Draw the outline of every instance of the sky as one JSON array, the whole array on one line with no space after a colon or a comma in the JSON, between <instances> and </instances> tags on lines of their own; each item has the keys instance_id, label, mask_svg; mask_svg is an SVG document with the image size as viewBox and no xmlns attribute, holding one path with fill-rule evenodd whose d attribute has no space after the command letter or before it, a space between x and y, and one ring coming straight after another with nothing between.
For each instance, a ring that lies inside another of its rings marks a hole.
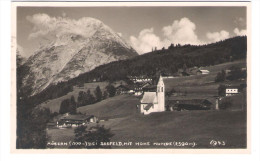
<instances>
[{"instance_id":1,"label":"sky","mask_svg":"<svg viewBox=\"0 0 260 161\"><path fill-rule=\"evenodd\" d=\"M80 31L85 17L91 17L99 20L111 28L116 32L124 39L140 54L151 51L155 46L158 50L163 47L167 48L171 43L178 44L194 44L194 45L211 43L239 35L246 35L246 7L176 7L169 7L17 7L17 44L21 55L28 58L41 45L45 43L44 38L50 31L59 31L60 23L72 23L79 24L77 30ZM63 25L62 27L71 30L73 29Z\"/></svg>"}]
</instances>

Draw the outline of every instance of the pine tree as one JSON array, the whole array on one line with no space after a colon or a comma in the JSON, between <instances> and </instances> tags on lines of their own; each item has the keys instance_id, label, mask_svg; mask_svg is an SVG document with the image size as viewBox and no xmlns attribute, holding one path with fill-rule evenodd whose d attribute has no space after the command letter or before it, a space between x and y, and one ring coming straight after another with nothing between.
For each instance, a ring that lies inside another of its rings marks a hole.
<instances>
[{"instance_id":1,"label":"pine tree","mask_svg":"<svg viewBox=\"0 0 260 161\"><path fill-rule=\"evenodd\" d=\"M95 91L96 101L98 102L102 100L102 92L99 86L97 86Z\"/></svg>"},{"instance_id":2,"label":"pine tree","mask_svg":"<svg viewBox=\"0 0 260 161\"><path fill-rule=\"evenodd\" d=\"M77 109L76 111L77 105L77 104L75 100L74 96L71 96L70 103L70 111L69 112L73 114L77 114L76 113Z\"/></svg>"},{"instance_id":3,"label":"pine tree","mask_svg":"<svg viewBox=\"0 0 260 161\"><path fill-rule=\"evenodd\" d=\"M94 102L96 101L94 96L91 94L90 90L88 90L86 96L86 103L87 105L90 104L96 103Z\"/></svg>"}]
</instances>

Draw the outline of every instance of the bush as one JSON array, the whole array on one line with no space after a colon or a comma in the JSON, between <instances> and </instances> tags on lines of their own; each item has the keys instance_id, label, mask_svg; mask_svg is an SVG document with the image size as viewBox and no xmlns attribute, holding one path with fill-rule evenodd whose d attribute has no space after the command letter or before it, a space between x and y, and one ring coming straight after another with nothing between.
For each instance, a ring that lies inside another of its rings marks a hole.
<instances>
[{"instance_id":1,"label":"bush","mask_svg":"<svg viewBox=\"0 0 260 161\"><path fill-rule=\"evenodd\" d=\"M112 85L108 85L106 88L109 94L109 97L111 97L115 96L116 92L116 88Z\"/></svg>"},{"instance_id":2,"label":"bush","mask_svg":"<svg viewBox=\"0 0 260 161\"><path fill-rule=\"evenodd\" d=\"M218 73L215 79L215 82L222 82L226 80L226 74L224 70L222 70L222 71Z\"/></svg>"}]
</instances>

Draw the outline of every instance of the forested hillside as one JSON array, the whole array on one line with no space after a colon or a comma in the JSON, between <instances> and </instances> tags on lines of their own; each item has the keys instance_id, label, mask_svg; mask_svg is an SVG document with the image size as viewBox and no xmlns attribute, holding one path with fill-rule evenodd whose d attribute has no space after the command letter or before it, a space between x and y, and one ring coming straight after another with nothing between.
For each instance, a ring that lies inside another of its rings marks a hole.
<instances>
[{"instance_id":1,"label":"forested hillside","mask_svg":"<svg viewBox=\"0 0 260 161\"><path fill-rule=\"evenodd\" d=\"M82 74L75 78L65 82L61 82L55 85L50 86L40 93L34 96L29 98L31 102L35 105L39 104L49 99L53 99L64 95L71 91L73 86L80 85L84 83L91 82L94 80L99 81L107 81L112 82L118 80L125 80L129 76L141 76L145 75L151 77L155 77L159 73L166 75L172 75L185 66L187 68L195 66L199 67L204 66L214 65L226 62L242 59L246 59L247 51L247 39L246 35L241 37L236 37L228 39L214 43L206 45L199 46L187 45L182 46L178 44L172 44L166 49L157 50L147 53L143 55L137 56L130 59L113 62L100 66L89 72Z\"/></svg>"}]
</instances>

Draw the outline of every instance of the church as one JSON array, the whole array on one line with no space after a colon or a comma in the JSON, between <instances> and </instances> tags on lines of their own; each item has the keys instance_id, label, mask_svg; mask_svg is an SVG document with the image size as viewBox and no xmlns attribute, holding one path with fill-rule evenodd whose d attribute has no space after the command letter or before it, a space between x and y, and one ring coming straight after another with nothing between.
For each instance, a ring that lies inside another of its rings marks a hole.
<instances>
[{"instance_id":1,"label":"church","mask_svg":"<svg viewBox=\"0 0 260 161\"><path fill-rule=\"evenodd\" d=\"M141 100L140 108L140 112L145 115L149 114L153 112L160 112L165 111L165 86L163 81L163 77L161 75L157 84L157 87L156 92L145 92L142 99Z\"/></svg>"}]
</instances>

